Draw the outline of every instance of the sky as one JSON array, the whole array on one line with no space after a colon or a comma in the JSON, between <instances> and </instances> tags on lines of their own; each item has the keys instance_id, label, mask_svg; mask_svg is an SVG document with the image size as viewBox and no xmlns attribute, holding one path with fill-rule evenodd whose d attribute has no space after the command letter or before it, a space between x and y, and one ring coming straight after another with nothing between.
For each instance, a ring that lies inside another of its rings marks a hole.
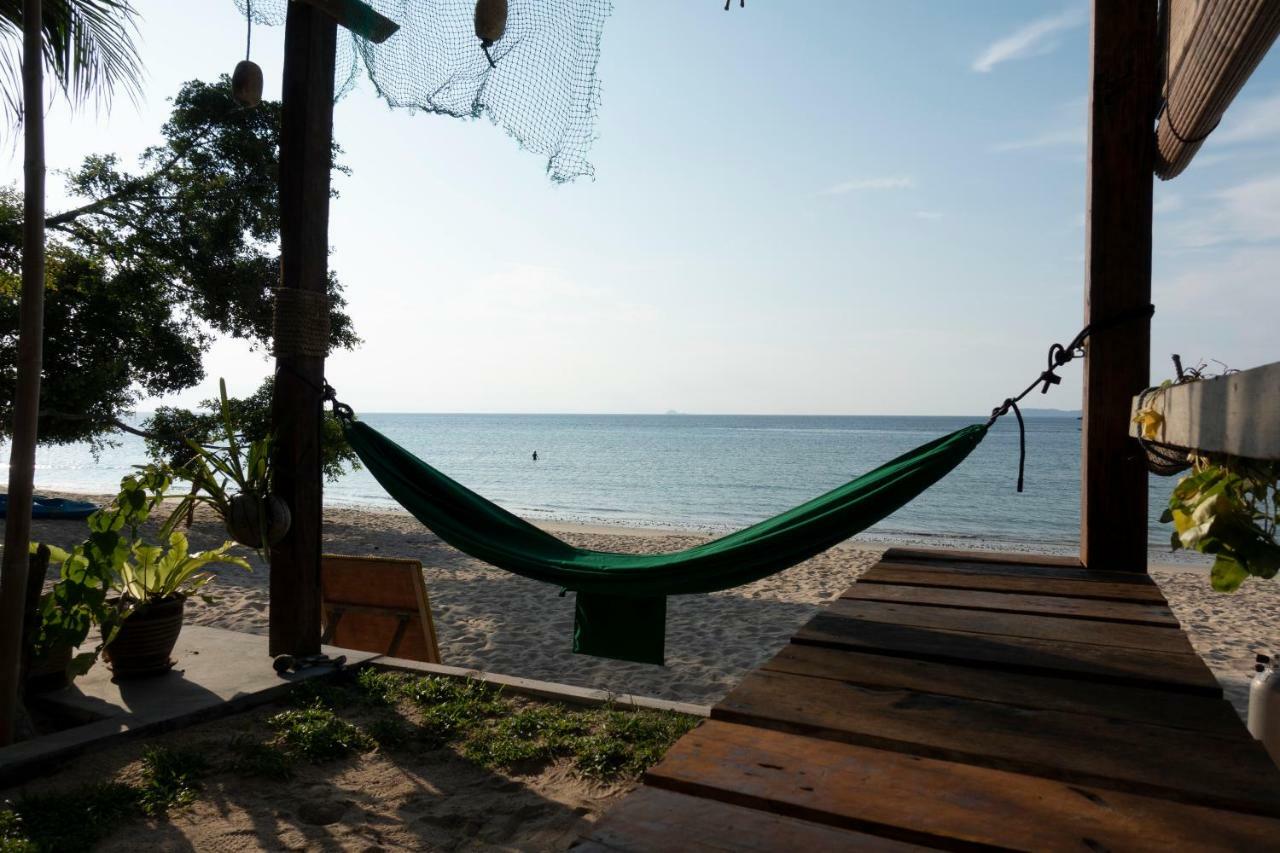
<instances>
[{"instance_id":1,"label":"sky","mask_svg":"<svg viewBox=\"0 0 1280 853\"><path fill-rule=\"evenodd\" d=\"M780 414L980 414L1035 378L1050 342L1071 339L1082 323L1089 8L1082 2L752 1L725 12L720 0L617 0L603 32L598 138L588 154L597 176L558 187L546 178L545 163L491 124L389 110L366 83L336 105L335 133L351 176L335 175L330 264L344 285L361 348L330 356L326 376L357 412L486 412ZM1153 380L1171 376L1170 354L1245 368L1277 360L1276 322L1280 309L1280 50L1272 50L1185 174L1155 188ZM51 170L70 168L87 154L113 152L129 160L158 139L170 98L184 81L227 74L244 53L244 23L231 0L138 0L145 97L136 107L119 98L108 116L55 104L49 116L47 161ZM202 386L139 408L206 399L224 375L233 394L250 392L273 367L264 353L227 339L209 352ZM255 27L253 41L269 97L278 97L283 28ZM1080 400L1079 364L1073 364L1060 387L1031 405L1076 409ZM20 182L20 152L0 158L0 182ZM70 206L58 175L50 174L50 211Z\"/></svg>"}]
</instances>

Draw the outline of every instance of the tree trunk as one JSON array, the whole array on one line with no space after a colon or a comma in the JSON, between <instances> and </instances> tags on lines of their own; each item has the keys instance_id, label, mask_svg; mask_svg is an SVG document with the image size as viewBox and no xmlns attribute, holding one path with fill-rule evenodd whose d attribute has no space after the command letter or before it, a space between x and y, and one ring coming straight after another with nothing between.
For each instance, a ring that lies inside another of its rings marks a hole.
<instances>
[{"instance_id":1,"label":"tree trunk","mask_svg":"<svg viewBox=\"0 0 1280 853\"><path fill-rule=\"evenodd\" d=\"M22 285L16 383L2 573L0 577L0 746L11 743L18 710L28 574L28 558L42 360L45 228L45 183L42 66L41 0L24 0L23 15L24 45L23 53L24 165L24 207Z\"/></svg>"}]
</instances>

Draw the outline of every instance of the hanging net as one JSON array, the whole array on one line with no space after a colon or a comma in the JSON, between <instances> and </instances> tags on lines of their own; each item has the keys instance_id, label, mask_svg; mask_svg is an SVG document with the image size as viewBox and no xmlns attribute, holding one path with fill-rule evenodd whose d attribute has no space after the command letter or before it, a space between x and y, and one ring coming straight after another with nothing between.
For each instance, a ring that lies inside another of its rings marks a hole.
<instances>
[{"instance_id":1,"label":"hanging net","mask_svg":"<svg viewBox=\"0 0 1280 853\"><path fill-rule=\"evenodd\" d=\"M399 31L378 45L340 27L335 86L339 97L347 94L367 75L378 94L393 107L463 118L486 116L509 133L521 147L546 158L548 175L557 183L595 174L586 154L593 139L600 90L597 71L603 22L611 10L612 0L509 0L505 33L485 51L476 35L475 0L367 0L367 5L399 25ZM233 0L253 24L283 25L290 0Z\"/></svg>"}]
</instances>

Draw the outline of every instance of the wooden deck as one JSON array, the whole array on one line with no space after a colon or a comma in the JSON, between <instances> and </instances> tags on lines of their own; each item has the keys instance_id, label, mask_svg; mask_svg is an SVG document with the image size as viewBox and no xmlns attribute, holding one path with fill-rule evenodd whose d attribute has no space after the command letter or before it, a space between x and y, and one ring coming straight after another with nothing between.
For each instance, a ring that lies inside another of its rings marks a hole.
<instances>
[{"instance_id":1,"label":"wooden deck","mask_svg":"<svg viewBox=\"0 0 1280 853\"><path fill-rule=\"evenodd\" d=\"M1280 849L1280 773L1225 701L1211 672L1196 655L1155 584L1144 574L1086 572L1075 559L892 549L861 580L799 630L787 647L742 682L646 776L644 786L614 807L576 849L580 851L745 851L974 849L990 847L1027 850Z\"/></svg>"}]
</instances>

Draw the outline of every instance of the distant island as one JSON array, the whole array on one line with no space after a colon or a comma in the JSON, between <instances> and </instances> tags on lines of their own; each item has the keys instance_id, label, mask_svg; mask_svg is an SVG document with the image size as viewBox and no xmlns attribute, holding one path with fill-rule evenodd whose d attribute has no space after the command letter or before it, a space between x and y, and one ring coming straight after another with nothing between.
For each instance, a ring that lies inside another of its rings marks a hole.
<instances>
[{"instance_id":1,"label":"distant island","mask_svg":"<svg viewBox=\"0 0 1280 853\"><path fill-rule=\"evenodd\" d=\"M1049 408L1031 408L1023 407L1021 410L1024 417L1043 418L1078 418L1082 417L1082 410L1076 409L1069 410Z\"/></svg>"}]
</instances>

